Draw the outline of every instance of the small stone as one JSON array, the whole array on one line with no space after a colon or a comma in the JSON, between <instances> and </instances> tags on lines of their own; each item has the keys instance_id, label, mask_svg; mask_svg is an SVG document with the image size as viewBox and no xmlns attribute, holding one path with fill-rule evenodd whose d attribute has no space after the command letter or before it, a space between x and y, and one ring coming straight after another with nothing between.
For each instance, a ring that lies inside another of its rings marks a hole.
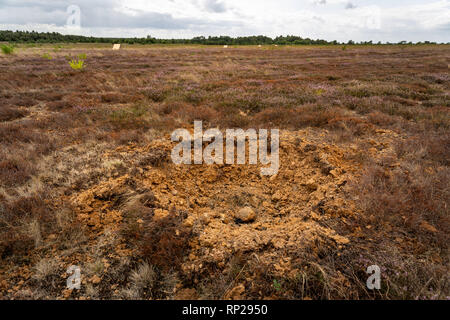
<instances>
[{"instance_id":1,"label":"small stone","mask_svg":"<svg viewBox=\"0 0 450 320\"><path fill-rule=\"evenodd\" d=\"M188 216L184 221L184 225L189 228L193 226L194 224L194 217L192 216Z\"/></svg>"},{"instance_id":2,"label":"small stone","mask_svg":"<svg viewBox=\"0 0 450 320\"><path fill-rule=\"evenodd\" d=\"M310 178L312 179L310 179L304 184L310 192L311 191L316 191L318 188L318 186L314 179Z\"/></svg>"},{"instance_id":3,"label":"small stone","mask_svg":"<svg viewBox=\"0 0 450 320\"><path fill-rule=\"evenodd\" d=\"M62 293L64 298L67 299L69 298L72 293L72 290L70 289L64 289Z\"/></svg>"},{"instance_id":4,"label":"small stone","mask_svg":"<svg viewBox=\"0 0 450 320\"><path fill-rule=\"evenodd\" d=\"M208 224L212 221L213 218L217 216L215 212L213 211L208 211L204 212L201 218L203 223Z\"/></svg>"},{"instance_id":5,"label":"small stone","mask_svg":"<svg viewBox=\"0 0 450 320\"><path fill-rule=\"evenodd\" d=\"M232 221L231 217L227 214L222 214L221 213L220 218L222 222L222 223L227 224L231 223Z\"/></svg>"},{"instance_id":6,"label":"small stone","mask_svg":"<svg viewBox=\"0 0 450 320\"><path fill-rule=\"evenodd\" d=\"M272 196L272 200L277 201L281 200L282 198L282 192L280 191L275 192Z\"/></svg>"},{"instance_id":7,"label":"small stone","mask_svg":"<svg viewBox=\"0 0 450 320\"><path fill-rule=\"evenodd\" d=\"M99 276L95 275L91 278L91 282L94 284L97 284L101 282L101 278Z\"/></svg>"},{"instance_id":8,"label":"small stone","mask_svg":"<svg viewBox=\"0 0 450 320\"><path fill-rule=\"evenodd\" d=\"M254 211L251 207L245 207L241 209L236 213L235 213L234 217L239 220L243 222L250 222L254 221L256 217L256 213Z\"/></svg>"}]
</instances>

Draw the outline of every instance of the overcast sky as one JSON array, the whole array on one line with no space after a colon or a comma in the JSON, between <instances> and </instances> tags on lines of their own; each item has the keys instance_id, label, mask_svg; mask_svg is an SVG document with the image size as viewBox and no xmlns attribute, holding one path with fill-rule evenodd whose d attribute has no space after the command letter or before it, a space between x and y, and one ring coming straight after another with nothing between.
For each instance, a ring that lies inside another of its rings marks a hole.
<instances>
[{"instance_id":1,"label":"overcast sky","mask_svg":"<svg viewBox=\"0 0 450 320\"><path fill-rule=\"evenodd\" d=\"M150 35L160 38L188 38L201 35L227 35L231 36L262 35L272 36L293 34L304 37L343 41L354 40L369 40L386 42L409 41L423 41L450 42L450 0L266 0L74 0L70 1L56 0L0 0L0 29L19 30L54 31L66 34L75 34L118 37L143 37ZM76 5L72 9L80 8L80 20L77 19L77 10L67 10L70 5ZM79 20L81 28L76 28Z\"/></svg>"}]
</instances>

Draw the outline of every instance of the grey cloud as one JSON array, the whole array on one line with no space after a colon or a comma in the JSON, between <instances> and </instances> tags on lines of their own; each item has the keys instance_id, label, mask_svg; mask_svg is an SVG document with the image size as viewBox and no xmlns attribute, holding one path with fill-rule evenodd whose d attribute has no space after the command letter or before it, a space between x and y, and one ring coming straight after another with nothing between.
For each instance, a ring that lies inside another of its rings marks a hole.
<instances>
[{"instance_id":1,"label":"grey cloud","mask_svg":"<svg viewBox=\"0 0 450 320\"><path fill-rule=\"evenodd\" d=\"M227 9L224 3L218 0L205 0L205 9L210 12L221 13L227 11Z\"/></svg>"},{"instance_id":2,"label":"grey cloud","mask_svg":"<svg viewBox=\"0 0 450 320\"><path fill-rule=\"evenodd\" d=\"M357 6L350 2L349 1L346 5L345 9L353 9L357 8Z\"/></svg>"},{"instance_id":3,"label":"grey cloud","mask_svg":"<svg viewBox=\"0 0 450 320\"><path fill-rule=\"evenodd\" d=\"M324 19L318 16L313 16L312 19L321 23L323 23L326 21Z\"/></svg>"},{"instance_id":4,"label":"grey cloud","mask_svg":"<svg viewBox=\"0 0 450 320\"><path fill-rule=\"evenodd\" d=\"M450 32L450 23L446 23L448 24L444 24L439 27L439 30L446 31Z\"/></svg>"},{"instance_id":5,"label":"grey cloud","mask_svg":"<svg viewBox=\"0 0 450 320\"><path fill-rule=\"evenodd\" d=\"M336 39L342 41L352 39L356 41L367 40L395 41L400 40L449 42L450 23L442 17L450 11L448 5L436 5L441 0L434 0L435 6L427 16L428 26L423 21L419 13L410 10L411 14L407 15L403 14L402 6L395 8L386 8L380 3L382 23L381 29L377 30L370 29L364 24L356 26L352 15L358 16L359 8L364 15L364 8L362 4L355 10L345 10L346 4L348 9L354 6L357 0L334 1L328 0L312 0L304 1L311 4L306 20L302 14L305 10L304 5L287 9L279 15L275 12L269 12L258 17L250 5L242 6L229 4L224 0L168 0L182 8L186 1L190 1L193 8L190 16L179 16L175 14L159 12L156 8L153 12L138 10L122 12L115 10L125 4L126 0L0 0L0 25L5 29L29 29L64 32L68 15L66 11L69 5L76 4L81 8L81 17L82 33L89 33L89 35L128 36L151 34L158 37L181 37L203 35L231 35L235 36L257 34L266 34L270 36L281 34L302 34L312 38ZM297 2L293 0L271 0L277 2L283 10L283 4ZM228 12L220 19L216 18L223 12ZM275 20L280 21L277 26L270 22ZM334 19L335 15L343 19ZM435 15L438 21L432 20Z\"/></svg>"},{"instance_id":6,"label":"grey cloud","mask_svg":"<svg viewBox=\"0 0 450 320\"><path fill-rule=\"evenodd\" d=\"M94 8L96 9L85 10L81 9L82 14L81 21L83 27L122 28L148 28L171 29L182 29L191 25L200 24L203 23L197 19L176 19L169 14L165 14L153 12L139 12L134 17L114 10L110 8Z\"/></svg>"},{"instance_id":7,"label":"grey cloud","mask_svg":"<svg viewBox=\"0 0 450 320\"><path fill-rule=\"evenodd\" d=\"M155 12L139 11L135 10L133 16L113 9L118 5L117 0L77 0L76 3L81 9L81 23L82 27L95 28L149 28L174 30L205 26L209 24L215 26L240 25L236 22L211 21L194 18L176 18L169 14ZM59 26L65 26L68 16L66 12L69 5L73 4L73 1L14 1L4 0L0 2L0 21L4 24L49 24ZM207 2L209 10L216 12L221 12L226 9L222 3L213 0Z\"/></svg>"}]
</instances>

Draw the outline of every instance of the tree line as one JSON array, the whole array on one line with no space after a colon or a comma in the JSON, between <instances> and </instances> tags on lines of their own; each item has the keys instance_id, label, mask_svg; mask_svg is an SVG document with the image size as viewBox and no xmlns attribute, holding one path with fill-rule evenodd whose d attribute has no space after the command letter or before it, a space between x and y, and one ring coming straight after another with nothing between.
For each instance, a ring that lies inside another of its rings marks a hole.
<instances>
[{"instance_id":1,"label":"tree line","mask_svg":"<svg viewBox=\"0 0 450 320\"><path fill-rule=\"evenodd\" d=\"M280 36L273 38L261 35L257 36L236 37L222 36L211 36L207 37L201 36L190 39L160 39L149 36L142 38L120 38L98 37L75 35L65 35L55 32L16 31L0 31L0 42L35 43L109 43L132 44L191 44L214 45L354 45L356 44L369 45L375 44L372 41L355 42L351 40L347 42L329 41L318 39L317 40L290 35L286 36ZM397 43L385 43L388 44L400 44L404 45L421 44L435 44L437 43L428 41L415 43L403 41ZM379 41L377 44L383 44Z\"/></svg>"}]
</instances>

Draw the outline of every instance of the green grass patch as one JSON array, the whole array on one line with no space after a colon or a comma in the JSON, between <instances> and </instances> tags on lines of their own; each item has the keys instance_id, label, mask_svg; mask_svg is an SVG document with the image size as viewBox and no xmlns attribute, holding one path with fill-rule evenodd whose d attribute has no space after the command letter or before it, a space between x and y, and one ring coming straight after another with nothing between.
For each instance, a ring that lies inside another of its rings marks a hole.
<instances>
[{"instance_id":1,"label":"green grass patch","mask_svg":"<svg viewBox=\"0 0 450 320\"><path fill-rule=\"evenodd\" d=\"M1 45L1 50L3 53L4 54L8 55L13 53L14 51L14 46L6 45Z\"/></svg>"}]
</instances>

